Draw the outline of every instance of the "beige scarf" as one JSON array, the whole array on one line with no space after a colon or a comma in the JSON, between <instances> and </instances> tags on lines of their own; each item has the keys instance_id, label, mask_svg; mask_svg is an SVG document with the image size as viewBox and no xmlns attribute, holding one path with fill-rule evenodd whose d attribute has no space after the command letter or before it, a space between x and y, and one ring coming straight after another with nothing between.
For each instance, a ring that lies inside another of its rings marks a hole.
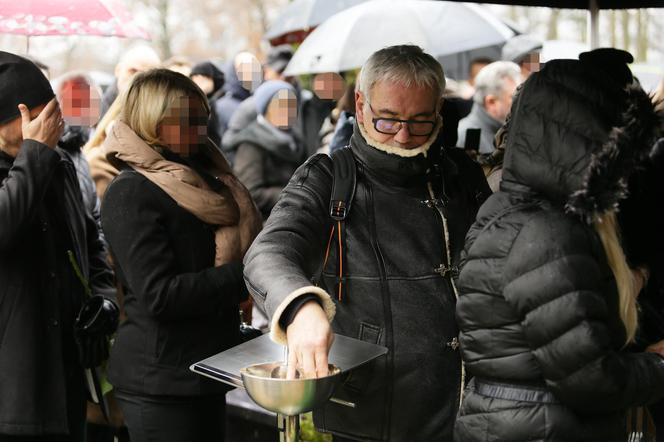
<instances>
[{"instance_id":1,"label":"beige scarf","mask_svg":"<svg viewBox=\"0 0 664 442\"><path fill-rule=\"evenodd\" d=\"M119 160L128 165L154 183L170 196L180 206L204 222L218 227L215 233L215 267L233 261L241 261L244 255L261 228L261 217L248 191L232 173L229 165L223 156L211 142L201 147L202 153L209 162L205 167L210 174L218 178L225 186L220 192L213 191L199 174L189 167L167 160L138 136L131 128L121 121L116 121L103 145L109 162L117 167Z\"/></svg>"}]
</instances>

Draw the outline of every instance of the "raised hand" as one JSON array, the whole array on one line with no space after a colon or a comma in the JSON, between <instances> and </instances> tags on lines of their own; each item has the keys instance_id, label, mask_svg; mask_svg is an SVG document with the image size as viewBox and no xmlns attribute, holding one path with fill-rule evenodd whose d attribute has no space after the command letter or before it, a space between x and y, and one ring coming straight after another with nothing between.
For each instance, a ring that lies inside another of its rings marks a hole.
<instances>
[{"instance_id":1,"label":"raised hand","mask_svg":"<svg viewBox=\"0 0 664 442\"><path fill-rule=\"evenodd\" d=\"M30 115L30 111L25 104L19 104L18 107L21 114L23 139L29 139L37 141L47 146L52 149L55 148L64 130L64 122L57 99L53 98L43 109L36 118L32 119Z\"/></svg>"}]
</instances>

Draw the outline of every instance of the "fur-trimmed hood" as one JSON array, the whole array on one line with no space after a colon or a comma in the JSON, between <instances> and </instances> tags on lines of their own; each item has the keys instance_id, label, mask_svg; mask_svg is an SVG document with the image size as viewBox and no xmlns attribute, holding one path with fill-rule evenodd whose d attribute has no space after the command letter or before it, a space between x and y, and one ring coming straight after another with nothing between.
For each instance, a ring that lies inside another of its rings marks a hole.
<instances>
[{"instance_id":1,"label":"fur-trimmed hood","mask_svg":"<svg viewBox=\"0 0 664 442\"><path fill-rule=\"evenodd\" d=\"M519 89L514 99L508 131L503 178L526 186L588 222L607 211L617 208L618 202L626 196L628 176L646 159L658 135L662 130L662 120L656 113L650 97L620 69L626 69L627 52L615 51L622 59L622 66L613 59L614 65L609 67L595 59L583 61L571 60L555 60L550 62L538 73L532 75ZM617 67L620 75L613 75L608 69Z\"/></svg>"}]
</instances>

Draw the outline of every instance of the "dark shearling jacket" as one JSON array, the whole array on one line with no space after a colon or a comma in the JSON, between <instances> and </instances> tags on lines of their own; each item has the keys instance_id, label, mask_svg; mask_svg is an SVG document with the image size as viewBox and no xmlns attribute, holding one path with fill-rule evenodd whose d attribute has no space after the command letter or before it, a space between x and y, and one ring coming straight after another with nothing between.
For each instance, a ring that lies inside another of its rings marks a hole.
<instances>
[{"instance_id":1,"label":"dark shearling jacket","mask_svg":"<svg viewBox=\"0 0 664 442\"><path fill-rule=\"evenodd\" d=\"M554 61L528 79L514 101L508 132L501 190L491 196L481 209L467 236L459 282L458 318L463 359L472 381L467 389L455 429L455 440L462 442L497 441L625 441L625 410L630 406L646 404L664 395L664 360L655 353L623 353L626 336L619 314L617 286L596 229L564 209L570 196L582 188L593 155L601 150L625 105L623 89L611 85L611 78L576 61Z\"/></svg>"},{"instance_id":2,"label":"dark shearling jacket","mask_svg":"<svg viewBox=\"0 0 664 442\"><path fill-rule=\"evenodd\" d=\"M60 148L53 150L33 140L25 140L16 158L0 153L0 434L27 435L66 434L68 430L66 401L80 401L80 409L84 407L84 396L71 386L83 383L83 371L79 364L73 337L73 323L85 297L82 284L75 275L66 252L72 250L84 278L89 280L93 293L114 298L112 274L106 260L106 251L99 235L95 221L86 214L74 167Z\"/></svg>"},{"instance_id":3,"label":"dark shearling jacket","mask_svg":"<svg viewBox=\"0 0 664 442\"><path fill-rule=\"evenodd\" d=\"M460 383L460 357L452 341L458 334L453 312L456 300L450 278L436 271L447 261L443 223L435 202L427 192L427 169L432 166L423 157L405 158L383 152L367 144L356 127L350 146L357 169L357 186L351 209L344 228L342 301L336 298L339 266L338 243L333 239L327 266L323 271L318 285L334 298L337 313L331 325L336 333L389 347L388 355L351 373L334 395L357 405L352 409L330 402L314 413L315 424L323 430L351 439L381 441L450 441L457 408ZM333 176L331 159L325 155L315 155L299 168L282 194L269 219L245 258L245 279L254 298L271 317L290 294L311 284L321 270L332 223L329 207ZM439 164L442 178L429 177L438 194L439 207L447 216L453 264L457 262L465 234L480 204L490 192L480 169L461 150L442 155Z\"/></svg>"}]
</instances>

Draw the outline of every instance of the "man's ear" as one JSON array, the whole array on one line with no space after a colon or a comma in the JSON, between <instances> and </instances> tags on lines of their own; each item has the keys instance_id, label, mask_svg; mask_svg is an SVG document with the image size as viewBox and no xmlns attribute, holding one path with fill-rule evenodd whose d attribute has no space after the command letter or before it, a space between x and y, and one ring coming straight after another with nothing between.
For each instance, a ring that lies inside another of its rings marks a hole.
<instances>
[{"instance_id":1,"label":"man's ear","mask_svg":"<svg viewBox=\"0 0 664 442\"><path fill-rule=\"evenodd\" d=\"M364 124L364 117L363 113L364 105L364 97L361 91L355 91L355 104L356 118L358 122Z\"/></svg>"},{"instance_id":2,"label":"man's ear","mask_svg":"<svg viewBox=\"0 0 664 442\"><path fill-rule=\"evenodd\" d=\"M484 108L487 110L493 110L497 101L498 101L498 97L494 95L488 94L484 99Z\"/></svg>"}]
</instances>

